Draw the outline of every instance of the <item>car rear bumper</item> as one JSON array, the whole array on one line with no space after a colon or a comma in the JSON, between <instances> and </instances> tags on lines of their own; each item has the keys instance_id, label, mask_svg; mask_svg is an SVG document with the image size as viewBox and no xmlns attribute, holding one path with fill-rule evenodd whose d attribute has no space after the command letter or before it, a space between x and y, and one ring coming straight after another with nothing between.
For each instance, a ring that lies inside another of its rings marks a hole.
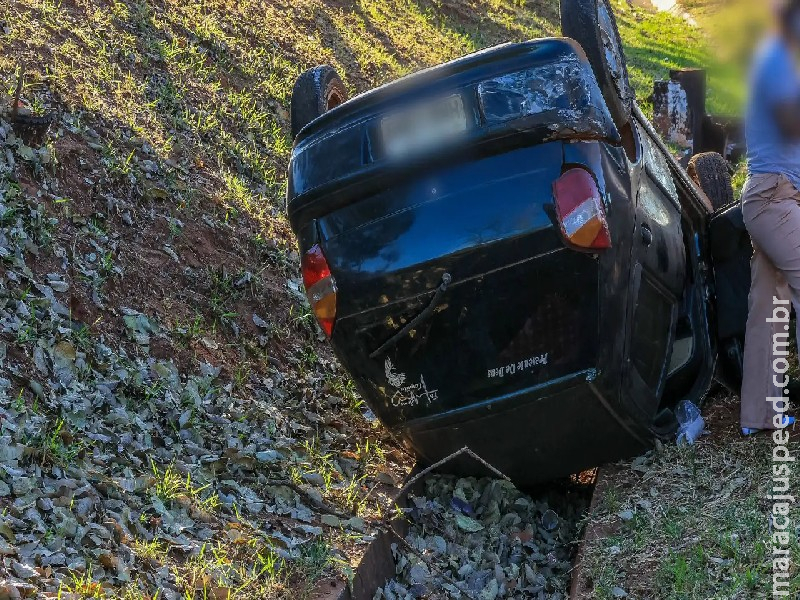
<instances>
[{"instance_id":1,"label":"car rear bumper","mask_svg":"<svg viewBox=\"0 0 800 600\"><path fill-rule=\"evenodd\" d=\"M526 486L561 477L645 451L651 445L652 435L645 424L639 423L622 409L616 400L602 395L595 370L588 370L479 404L431 417L410 421L393 431L426 462L437 461L467 446L480 457L512 479L519 486ZM474 474L480 468L471 457L458 457L448 470Z\"/></svg>"}]
</instances>

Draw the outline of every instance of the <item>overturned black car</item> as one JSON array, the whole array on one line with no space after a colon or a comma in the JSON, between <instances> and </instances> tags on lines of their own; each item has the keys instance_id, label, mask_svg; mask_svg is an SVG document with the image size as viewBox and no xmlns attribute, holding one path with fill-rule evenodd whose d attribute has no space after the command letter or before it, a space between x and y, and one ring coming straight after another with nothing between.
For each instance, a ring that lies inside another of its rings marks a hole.
<instances>
[{"instance_id":1,"label":"overturned black car","mask_svg":"<svg viewBox=\"0 0 800 600\"><path fill-rule=\"evenodd\" d=\"M705 181L715 181L706 195L675 161L635 104L614 19L606 0L562 0L564 37L498 46L413 75L346 101L344 86L330 67L313 68L298 79L293 97L292 124L296 138L289 169L288 212L302 252L303 277L311 304L337 355L380 420L424 461L434 461L466 446L523 485L561 476L645 450L656 438L673 436L678 426L673 410L682 398L700 403L715 376L735 387L740 376L750 249L737 207L720 207L731 181L722 157L705 156L693 165Z\"/></svg>"}]
</instances>

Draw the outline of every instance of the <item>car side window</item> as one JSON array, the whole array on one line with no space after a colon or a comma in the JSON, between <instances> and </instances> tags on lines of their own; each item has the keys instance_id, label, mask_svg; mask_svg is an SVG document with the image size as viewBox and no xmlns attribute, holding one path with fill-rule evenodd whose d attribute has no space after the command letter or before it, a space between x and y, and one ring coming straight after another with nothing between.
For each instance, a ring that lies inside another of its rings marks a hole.
<instances>
[{"instance_id":1,"label":"car side window","mask_svg":"<svg viewBox=\"0 0 800 600\"><path fill-rule=\"evenodd\" d=\"M650 177L656 181L673 199L677 199L677 190L667 160L659 146L644 132L641 137L644 150L644 157L645 167Z\"/></svg>"}]
</instances>

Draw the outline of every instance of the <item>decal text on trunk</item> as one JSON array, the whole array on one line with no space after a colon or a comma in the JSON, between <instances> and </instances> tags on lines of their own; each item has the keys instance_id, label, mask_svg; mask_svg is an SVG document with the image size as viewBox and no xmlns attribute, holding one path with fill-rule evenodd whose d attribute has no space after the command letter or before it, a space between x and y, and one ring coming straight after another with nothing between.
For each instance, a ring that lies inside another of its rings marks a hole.
<instances>
[{"instance_id":1,"label":"decal text on trunk","mask_svg":"<svg viewBox=\"0 0 800 600\"><path fill-rule=\"evenodd\" d=\"M536 366L547 365L549 352L538 356L535 356L500 367L488 370L487 378L502 378L508 375L512 375L529 370Z\"/></svg>"}]
</instances>

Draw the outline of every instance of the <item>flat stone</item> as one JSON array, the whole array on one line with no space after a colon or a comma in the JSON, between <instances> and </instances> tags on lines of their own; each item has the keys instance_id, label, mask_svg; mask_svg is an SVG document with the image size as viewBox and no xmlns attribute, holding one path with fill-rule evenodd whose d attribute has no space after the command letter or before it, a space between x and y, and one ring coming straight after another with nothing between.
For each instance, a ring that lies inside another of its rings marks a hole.
<instances>
[{"instance_id":1,"label":"flat stone","mask_svg":"<svg viewBox=\"0 0 800 600\"><path fill-rule=\"evenodd\" d=\"M274 463L278 461L282 458L281 454L275 450L267 450L265 451L261 451L256 453L255 457L259 462L270 463Z\"/></svg>"},{"instance_id":2,"label":"flat stone","mask_svg":"<svg viewBox=\"0 0 800 600\"><path fill-rule=\"evenodd\" d=\"M19 477L14 479L12 483L12 487L14 495L21 496L30 493L34 489L36 482L34 478L26 477Z\"/></svg>"},{"instance_id":3,"label":"flat stone","mask_svg":"<svg viewBox=\"0 0 800 600\"><path fill-rule=\"evenodd\" d=\"M11 569L14 575L22 579L31 579L35 578L39 576L38 572L32 567L14 560L11 565Z\"/></svg>"},{"instance_id":4,"label":"flat stone","mask_svg":"<svg viewBox=\"0 0 800 600\"><path fill-rule=\"evenodd\" d=\"M321 474L314 472L305 473L301 476L303 480L312 485L324 486L325 482L324 478Z\"/></svg>"}]
</instances>

